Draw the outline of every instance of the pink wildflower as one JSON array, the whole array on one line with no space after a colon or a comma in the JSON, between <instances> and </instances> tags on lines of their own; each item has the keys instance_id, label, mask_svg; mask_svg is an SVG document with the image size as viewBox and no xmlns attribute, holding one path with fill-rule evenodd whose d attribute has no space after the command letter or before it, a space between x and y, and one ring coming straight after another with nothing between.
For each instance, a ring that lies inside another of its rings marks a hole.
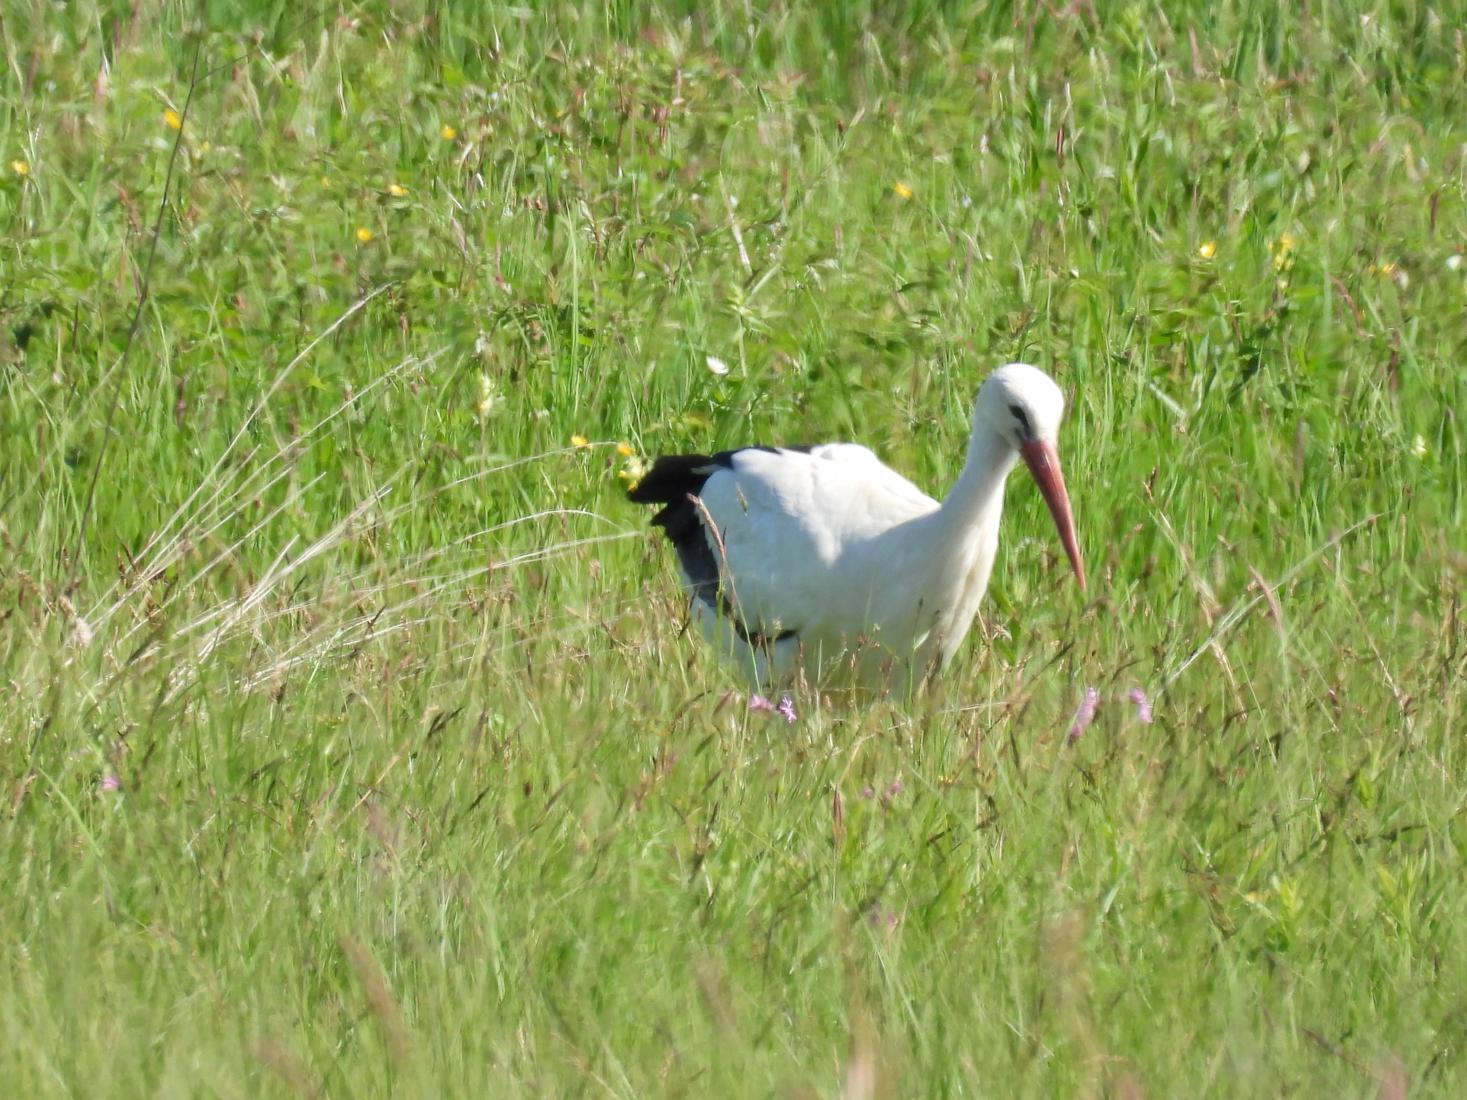
<instances>
[{"instance_id":1,"label":"pink wildflower","mask_svg":"<svg viewBox=\"0 0 1467 1100\"><path fill-rule=\"evenodd\" d=\"M1068 743L1072 744L1076 742L1093 722L1100 703L1100 694L1098 689L1094 687L1087 687L1082 701L1067 736Z\"/></svg>"},{"instance_id":2,"label":"pink wildflower","mask_svg":"<svg viewBox=\"0 0 1467 1100\"><path fill-rule=\"evenodd\" d=\"M901 779L897 777L888 787L881 797L881 803L883 810L889 810L895 800L902 792L904 788Z\"/></svg>"},{"instance_id":3,"label":"pink wildflower","mask_svg":"<svg viewBox=\"0 0 1467 1100\"><path fill-rule=\"evenodd\" d=\"M1153 720L1152 706L1144 691L1138 687L1131 690L1128 698L1136 705L1138 721L1143 724L1150 724Z\"/></svg>"},{"instance_id":4,"label":"pink wildflower","mask_svg":"<svg viewBox=\"0 0 1467 1100\"><path fill-rule=\"evenodd\" d=\"M792 725L798 719L791 697L787 695L782 696L778 704L773 703L765 696L758 694L750 695L748 706L748 711L777 713Z\"/></svg>"}]
</instances>

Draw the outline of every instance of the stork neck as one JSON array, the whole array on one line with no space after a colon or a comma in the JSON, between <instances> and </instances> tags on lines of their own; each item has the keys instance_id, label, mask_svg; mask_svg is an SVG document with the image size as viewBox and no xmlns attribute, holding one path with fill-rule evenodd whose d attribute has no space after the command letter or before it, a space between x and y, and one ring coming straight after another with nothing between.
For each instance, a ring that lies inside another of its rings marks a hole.
<instances>
[{"instance_id":1,"label":"stork neck","mask_svg":"<svg viewBox=\"0 0 1467 1100\"><path fill-rule=\"evenodd\" d=\"M1005 481L1018 460L1018 452L995 432L981 428L973 432L965 465L958 480L942 503L940 511L944 524L953 536L964 530L979 531L996 518L1002 509Z\"/></svg>"}]
</instances>

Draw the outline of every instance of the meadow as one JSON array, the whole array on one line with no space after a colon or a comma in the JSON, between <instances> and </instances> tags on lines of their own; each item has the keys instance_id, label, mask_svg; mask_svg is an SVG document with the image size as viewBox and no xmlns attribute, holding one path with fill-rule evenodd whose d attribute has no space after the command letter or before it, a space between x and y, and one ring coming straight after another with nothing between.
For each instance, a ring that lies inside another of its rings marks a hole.
<instances>
[{"instance_id":1,"label":"meadow","mask_svg":"<svg viewBox=\"0 0 1467 1100\"><path fill-rule=\"evenodd\" d=\"M1467 10L1459 1L1024 3L630 2L255 4L7 0L0 31L0 1082L30 1098L332 1096L1459 1096L1467 1094L1467 500ZM1014 359L1043 365L1072 396L1061 444L1092 585L1075 587L1033 484L1016 476L982 623L943 680L923 696L839 704L797 692L794 723L761 711L688 632L671 556L623 490L651 455L752 443L857 439L939 496L961 468L974 392L989 369Z\"/></svg>"}]
</instances>

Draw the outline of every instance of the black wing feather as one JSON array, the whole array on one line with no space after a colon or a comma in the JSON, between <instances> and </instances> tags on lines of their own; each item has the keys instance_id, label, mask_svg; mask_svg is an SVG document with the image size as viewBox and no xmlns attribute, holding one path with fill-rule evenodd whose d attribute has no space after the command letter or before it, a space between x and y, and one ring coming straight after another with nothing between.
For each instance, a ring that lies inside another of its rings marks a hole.
<instances>
[{"instance_id":1,"label":"black wing feather","mask_svg":"<svg viewBox=\"0 0 1467 1100\"><path fill-rule=\"evenodd\" d=\"M632 502L664 505L652 518L652 525L662 527L677 552L681 566L691 583L695 597L716 606L720 584L718 562L705 536L698 508L692 500L701 493L703 485L715 470L731 463L717 460L730 452L717 456L690 454L659 457L649 472L627 492Z\"/></svg>"},{"instance_id":2,"label":"black wing feather","mask_svg":"<svg viewBox=\"0 0 1467 1100\"><path fill-rule=\"evenodd\" d=\"M664 505L651 519L652 525L662 527L678 555L680 564L691 584L694 597L723 612L743 640L753 645L761 645L791 637L795 631L786 630L772 636L747 630L722 592L719 562L705 534L700 505L695 502L708 478L720 468L732 468L740 448L711 454L685 454L659 457L645 476L627 492L629 501ZM775 447L758 446L750 448L769 452L787 450L808 453L812 448L808 446Z\"/></svg>"}]
</instances>

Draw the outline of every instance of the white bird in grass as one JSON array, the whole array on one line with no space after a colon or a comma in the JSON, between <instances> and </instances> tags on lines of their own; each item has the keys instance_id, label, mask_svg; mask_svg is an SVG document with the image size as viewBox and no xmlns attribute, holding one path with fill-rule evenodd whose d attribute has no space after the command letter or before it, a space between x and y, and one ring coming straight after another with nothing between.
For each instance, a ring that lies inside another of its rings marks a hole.
<instances>
[{"instance_id":1,"label":"white bird in grass","mask_svg":"<svg viewBox=\"0 0 1467 1100\"><path fill-rule=\"evenodd\" d=\"M1082 591L1086 578L1056 444L1065 401L1055 381L1036 367L1015 362L995 370L978 391L967 460L956 484L940 504L883 463L865 446L842 443L805 447L752 447L714 454L663 456L629 492L631 501L665 505L651 521L664 529L677 551L694 618L715 649L747 674L755 690L767 690L803 675L813 684L898 688L919 681L951 660L968 630L987 587L996 554L1006 478L1021 456L1039 485Z\"/></svg>"}]
</instances>

